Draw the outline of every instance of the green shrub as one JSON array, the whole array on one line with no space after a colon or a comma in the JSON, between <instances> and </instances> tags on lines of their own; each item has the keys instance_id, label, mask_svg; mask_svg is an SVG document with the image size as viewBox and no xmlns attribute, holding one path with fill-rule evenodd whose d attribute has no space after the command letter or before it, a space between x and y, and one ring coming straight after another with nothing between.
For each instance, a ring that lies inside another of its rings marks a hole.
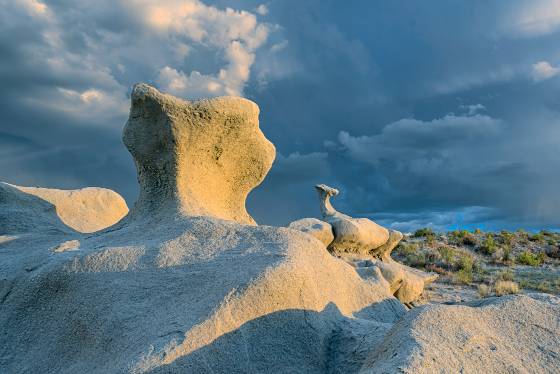
<instances>
[{"instance_id":1,"label":"green shrub","mask_svg":"<svg viewBox=\"0 0 560 374\"><path fill-rule=\"evenodd\" d=\"M530 236L529 239L531 241L540 243L544 243L545 241L545 237L543 233L541 232L535 234Z\"/></svg>"},{"instance_id":2,"label":"green shrub","mask_svg":"<svg viewBox=\"0 0 560 374\"><path fill-rule=\"evenodd\" d=\"M468 284L472 282L473 280L473 276L472 271L468 271L464 269L460 270L454 274L453 278L453 282L459 284Z\"/></svg>"},{"instance_id":3,"label":"green shrub","mask_svg":"<svg viewBox=\"0 0 560 374\"><path fill-rule=\"evenodd\" d=\"M499 281L513 281L514 279L514 275L512 271L508 269L497 273L496 276L496 280Z\"/></svg>"},{"instance_id":4,"label":"green shrub","mask_svg":"<svg viewBox=\"0 0 560 374\"><path fill-rule=\"evenodd\" d=\"M528 241L529 235L526 231L522 229L518 229L516 233L517 236L519 241L522 243L527 243Z\"/></svg>"},{"instance_id":5,"label":"green shrub","mask_svg":"<svg viewBox=\"0 0 560 374\"><path fill-rule=\"evenodd\" d=\"M511 246L507 245L503 247L503 250L502 261L508 263L511 261L512 261L512 250Z\"/></svg>"},{"instance_id":6,"label":"green shrub","mask_svg":"<svg viewBox=\"0 0 560 374\"><path fill-rule=\"evenodd\" d=\"M460 270L464 270L469 272L472 273L475 261L472 255L465 253L461 253L457 258L455 264L456 268Z\"/></svg>"},{"instance_id":7,"label":"green shrub","mask_svg":"<svg viewBox=\"0 0 560 374\"><path fill-rule=\"evenodd\" d=\"M457 245L462 245L475 246L478 242L478 241L475 235L466 230L460 230L462 231L455 230L449 234L451 242L452 242Z\"/></svg>"},{"instance_id":8,"label":"green shrub","mask_svg":"<svg viewBox=\"0 0 560 374\"><path fill-rule=\"evenodd\" d=\"M537 254L531 252L527 250L525 250L518 255L516 259L516 263L526 265L533 266L537 266L541 265L544 261L544 257L545 257L544 253L541 252Z\"/></svg>"},{"instance_id":9,"label":"green shrub","mask_svg":"<svg viewBox=\"0 0 560 374\"><path fill-rule=\"evenodd\" d=\"M501 242L505 245L511 246L513 243L515 238L515 234L505 230L502 230L500 233L500 238Z\"/></svg>"},{"instance_id":10,"label":"green shrub","mask_svg":"<svg viewBox=\"0 0 560 374\"><path fill-rule=\"evenodd\" d=\"M422 237L426 238L431 237L435 237L435 234L431 228L422 228L417 230L416 230L413 235L413 237L419 238Z\"/></svg>"},{"instance_id":11,"label":"green shrub","mask_svg":"<svg viewBox=\"0 0 560 374\"><path fill-rule=\"evenodd\" d=\"M407 243L401 242L397 247L395 250L396 253L405 257L410 255L416 252L419 248L418 244L414 243Z\"/></svg>"},{"instance_id":12,"label":"green shrub","mask_svg":"<svg viewBox=\"0 0 560 374\"><path fill-rule=\"evenodd\" d=\"M487 235L482 244L480 247L480 249L484 254L489 255L495 253L498 247L494 239L492 234L487 234Z\"/></svg>"},{"instance_id":13,"label":"green shrub","mask_svg":"<svg viewBox=\"0 0 560 374\"><path fill-rule=\"evenodd\" d=\"M444 263L448 264L452 264L456 254L456 251L452 248L448 246L441 246L437 249Z\"/></svg>"},{"instance_id":14,"label":"green shrub","mask_svg":"<svg viewBox=\"0 0 560 374\"><path fill-rule=\"evenodd\" d=\"M402 261L408 266L420 268L425 267L428 262L428 261L424 252L418 251L412 253L405 257L406 258Z\"/></svg>"}]
</instances>

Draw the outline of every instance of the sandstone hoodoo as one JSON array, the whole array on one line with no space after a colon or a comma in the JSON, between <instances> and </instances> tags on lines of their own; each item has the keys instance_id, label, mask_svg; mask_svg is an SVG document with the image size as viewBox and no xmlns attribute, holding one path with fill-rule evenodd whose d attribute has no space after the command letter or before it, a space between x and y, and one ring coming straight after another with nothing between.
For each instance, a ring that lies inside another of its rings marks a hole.
<instances>
[{"instance_id":1,"label":"sandstone hoodoo","mask_svg":"<svg viewBox=\"0 0 560 374\"><path fill-rule=\"evenodd\" d=\"M321 240L333 254L356 266L364 261L379 269L380 273L389 284L391 293L407 306L412 308L412 303L420 298L426 285L437 279L437 274L429 274L419 270L408 267L393 260L390 255L392 250L396 247L404 236L398 231L385 228L366 218L354 218L339 212L331 205L330 198L339 194L338 190L324 184L320 184L315 186L319 196L321 214L324 221L313 218L305 218L291 223L289 227L309 234Z\"/></svg>"},{"instance_id":2,"label":"sandstone hoodoo","mask_svg":"<svg viewBox=\"0 0 560 374\"><path fill-rule=\"evenodd\" d=\"M0 184L0 359L0 373L241 373L301 372L310 373L446 372L555 372L560 365L560 300L540 294L489 299L482 303L420 307L408 312L399 299L407 303L420 292L424 281L414 281L410 271L389 257L400 236L380 226L336 212L327 200L335 190L324 187L324 220L303 220L287 228L256 225L244 206L247 194L264 179L274 159L275 149L259 129L257 104L241 98L227 97L191 102L168 96L143 83L133 89L131 113L122 137L137 164L140 198L125 218L113 225L126 211L116 194L101 200L102 208L69 192L36 191ZM95 217L67 207L82 203ZM346 246L350 235L361 244Z\"/></svg>"},{"instance_id":3,"label":"sandstone hoodoo","mask_svg":"<svg viewBox=\"0 0 560 374\"><path fill-rule=\"evenodd\" d=\"M275 148L265 137L259 128L259 108L255 103L239 97L224 97L190 102L166 95L145 84L138 84L133 88L130 116L123 133L123 141L135 160L140 186L140 196L130 215L150 215L161 212L168 215L172 212L192 216L209 216L249 224L255 224L254 219L246 212L245 201L248 193L262 181L269 170L275 157Z\"/></svg>"},{"instance_id":4,"label":"sandstone hoodoo","mask_svg":"<svg viewBox=\"0 0 560 374\"><path fill-rule=\"evenodd\" d=\"M334 252L345 252L363 254L367 254L386 243L389 238L389 230L366 218L353 218L337 211L330 202L330 198L339 194L337 189L321 184L316 186L320 201L320 207L323 220L327 222L332 226L335 237L334 241L329 245L329 249Z\"/></svg>"}]
</instances>

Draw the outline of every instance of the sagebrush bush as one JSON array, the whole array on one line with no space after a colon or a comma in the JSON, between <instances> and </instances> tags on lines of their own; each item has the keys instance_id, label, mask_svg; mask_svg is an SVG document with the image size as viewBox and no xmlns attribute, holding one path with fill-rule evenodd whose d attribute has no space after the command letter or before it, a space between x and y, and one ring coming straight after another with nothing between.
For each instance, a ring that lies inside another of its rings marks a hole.
<instances>
[{"instance_id":1,"label":"sagebrush bush","mask_svg":"<svg viewBox=\"0 0 560 374\"><path fill-rule=\"evenodd\" d=\"M488 297L491 291L491 289L488 285L484 284L480 284L479 286L478 284L477 290L480 297L483 298Z\"/></svg>"},{"instance_id":2,"label":"sagebrush bush","mask_svg":"<svg viewBox=\"0 0 560 374\"><path fill-rule=\"evenodd\" d=\"M496 251L498 247L494 239L492 234L487 234L483 242L480 247L481 252L482 252L487 255L491 255L496 252Z\"/></svg>"},{"instance_id":3,"label":"sagebrush bush","mask_svg":"<svg viewBox=\"0 0 560 374\"><path fill-rule=\"evenodd\" d=\"M499 296L501 296L509 294L515 294L519 293L519 288L518 284L512 281L499 280L494 283L493 288L495 294Z\"/></svg>"},{"instance_id":4,"label":"sagebrush bush","mask_svg":"<svg viewBox=\"0 0 560 374\"><path fill-rule=\"evenodd\" d=\"M449 234L451 242L458 245L462 245L473 246L477 245L478 241L475 235L466 230L455 230Z\"/></svg>"},{"instance_id":5,"label":"sagebrush bush","mask_svg":"<svg viewBox=\"0 0 560 374\"><path fill-rule=\"evenodd\" d=\"M439 253L444 263L448 265L452 264L454 259L456 255L456 251L452 248L448 246L440 246L437 250Z\"/></svg>"},{"instance_id":6,"label":"sagebrush bush","mask_svg":"<svg viewBox=\"0 0 560 374\"><path fill-rule=\"evenodd\" d=\"M507 246L511 246L513 243L515 238L515 234L511 232L504 230L503 229L500 233L500 237L501 243Z\"/></svg>"},{"instance_id":7,"label":"sagebrush bush","mask_svg":"<svg viewBox=\"0 0 560 374\"><path fill-rule=\"evenodd\" d=\"M519 264L533 266L537 266L541 265L544 261L545 257L544 253L541 252L537 253L530 252L529 250L524 250L523 252L519 253L519 254L516 258L516 262Z\"/></svg>"},{"instance_id":8,"label":"sagebrush bush","mask_svg":"<svg viewBox=\"0 0 560 374\"><path fill-rule=\"evenodd\" d=\"M545 242L545 237L543 233L541 232L534 234L529 237L529 240L534 242L543 243Z\"/></svg>"},{"instance_id":9,"label":"sagebrush bush","mask_svg":"<svg viewBox=\"0 0 560 374\"><path fill-rule=\"evenodd\" d=\"M418 250L419 246L415 243L411 243L401 242L397 247L395 250L396 253L402 255L402 256L406 256L410 255L414 253Z\"/></svg>"},{"instance_id":10,"label":"sagebrush bush","mask_svg":"<svg viewBox=\"0 0 560 374\"><path fill-rule=\"evenodd\" d=\"M472 273L475 261L473 256L469 254L465 253L460 253L456 259L455 264L456 267L459 271L462 270Z\"/></svg>"},{"instance_id":11,"label":"sagebrush bush","mask_svg":"<svg viewBox=\"0 0 560 374\"><path fill-rule=\"evenodd\" d=\"M514 274L510 269L506 269L508 270L501 271L496 274L496 281L513 281L514 279Z\"/></svg>"},{"instance_id":12,"label":"sagebrush bush","mask_svg":"<svg viewBox=\"0 0 560 374\"><path fill-rule=\"evenodd\" d=\"M512 250L511 246L507 245L503 247L503 250L502 261L508 263L512 261Z\"/></svg>"},{"instance_id":13,"label":"sagebrush bush","mask_svg":"<svg viewBox=\"0 0 560 374\"><path fill-rule=\"evenodd\" d=\"M453 275L453 282L457 284L468 284L472 282L473 280L473 275L472 270L470 271L463 269L461 269Z\"/></svg>"},{"instance_id":14,"label":"sagebrush bush","mask_svg":"<svg viewBox=\"0 0 560 374\"><path fill-rule=\"evenodd\" d=\"M528 241L529 235L526 231L522 229L518 229L516 233L516 235L518 239L521 243L527 243Z\"/></svg>"},{"instance_id":15,"label":"sagebrush bush","mask_svg":"<svg viewBox=\"0 0 560 374\"><path fill-rule=\"evenodd\" d=\"M413 237L417 237L418 238L422 237L426 238L431 237L435 237L435 235L434 231L430 228L426 227L427 228L422 228L415 231L413 235Z\"/></svg>"}]
</instances>

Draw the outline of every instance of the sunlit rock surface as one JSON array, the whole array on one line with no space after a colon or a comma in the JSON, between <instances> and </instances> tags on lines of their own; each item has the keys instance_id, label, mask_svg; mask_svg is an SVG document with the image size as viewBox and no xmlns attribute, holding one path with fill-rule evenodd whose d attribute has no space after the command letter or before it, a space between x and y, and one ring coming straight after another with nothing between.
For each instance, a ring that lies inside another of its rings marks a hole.
<instances>
[{"instance_id":1,"label":"sunlit rock surface","mask_svg":"<svg viewBox=\"0 0 560 374\"><path fill-rule=\"evenodd\" d=\"M83 233L89 233L103 229L116 223L128 213L128 208L123 198L115 192L104 188L89 187L77 190L65 190L31 187L22 187L0 182L0 234L32 232L37 232L44 229L65 232L77 231Z\"/></svg>"},{"instance_id":2,"label":"sunlit rock surface","mask_svg":"<svg viewBox=\"0 0 560 374\"><path fill-rule=\"evenodd\" d=\"M262 181L269 170L275 157L275 148L260 131L258 122L259 108L254 102L238 97L225 97L196 101L187 101L163 94L146 84L138 84L133 89L130 116L123 133L123 141L135 160L140 188L140 196L131 213L135 216L157 214L162 211L166 215L173 213L192 216L210 216L250 224L255 223L244 207L247 194Z\"/></svg>"},{"instance_id":3,"label":"sunlit rock surface","mask_svg":"<svg viewBox=\"0 0 560 374\"><path fill-rule=\"evenodd\" d=\"M334 236L332 230L332 226L326 222L313 218L305 218L291 222L288 226L289 228L297 230L308 234L316 238L322 242L327 248L334 239Z\"/></svg>"}]
</instances>

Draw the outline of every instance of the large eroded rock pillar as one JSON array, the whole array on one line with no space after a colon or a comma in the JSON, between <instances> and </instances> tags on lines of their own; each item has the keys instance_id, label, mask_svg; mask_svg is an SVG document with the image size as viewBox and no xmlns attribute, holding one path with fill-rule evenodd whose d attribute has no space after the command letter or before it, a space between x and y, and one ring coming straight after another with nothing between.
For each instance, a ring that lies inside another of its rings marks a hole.
<instances>
[{"instance_id":1,"label":"large eroded rock pillar","mask_svg":"<svg viewBox=\"0 0 560 374\"><path fill-rule=\"evenodd\" d=\"M135 160L140 188L139 198L131 212L130 218L151 215L163 215L211 216L247 224L255 224L254 219L246 212L245 203L248 193L262 181L269 170L275 157L275 147L268 141L259 128L259 108L254 102L238 97L222 97L197 101L186 101L162 93L147 84L138 84L133 89L130 115L123 133L123 141Z\"/></svg>"}]
</instances>

